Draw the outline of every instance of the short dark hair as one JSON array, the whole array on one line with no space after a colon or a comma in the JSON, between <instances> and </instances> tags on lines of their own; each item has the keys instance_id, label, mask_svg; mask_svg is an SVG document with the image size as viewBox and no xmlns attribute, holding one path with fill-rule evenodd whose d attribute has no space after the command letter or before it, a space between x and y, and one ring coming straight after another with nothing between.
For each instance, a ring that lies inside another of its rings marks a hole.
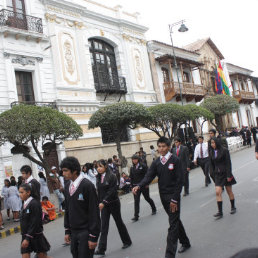
<instances>
[{"instance_id":1,"label":"short dark hair","mask_svg":"<svg viewBox=\"0 0 258 258\"><path fill-rule=\"evenodd\" d=\"M143 147L140 147L140 150L143 150Z\"/></svg>"},{"instance_id":2,"label":"short dark hair","mask_svg":"<svg viewBox=\"0 0 258 258\"><path fill-rule=\"evenodd\" d=\"M176 141L181 143L182 142L180 137L176 137L175 136L174 141Z\"/></svg>"},{"instance_id":3,"label":"short dark hair","mask_svg":"<svg viewBox=\"0 0 258 258\"><path fill-rule=\"evenodd\" d=\"M117 155L113 155L113 159L117 158Z\"/></svg>"},{"instance_id":4,"label":"short dark hair","mask_svg":"<svg viewBox=\"0 0 258 258\"><path fill-rule=\"evenodd\" d=\"M150 149L154 149L154 146L152 145L150 145Z\"/></svg>"},{"instance_id":5,"label":"short dark hair","mask_svg":"<svg viewBox=\"0 0 258 258\"><path fill-rule=\"evenodd\" d=\"M66 168L72 171L71 172L71 173L75 173L73 172L76 171L78 176L79 174L80 176L81 168L80 164L77 158L70 156L71 157L67 157L62 160L60 165L61 169Z\"/></svg>"},{"instance_id":6,"label":"short dark hair","mask_svg":"<svg viewBox=\"0 0 258 258\"><path fill-rule=\"evenodd\" d=\"M214 133L215 136L216 134L216 130L215 129L211 129L208 131Z\"/></svg>"},{"instance_id":7,"label":"short dark hair","mask_svg":"<svg viewBox=\"0 0 258 258\"><path fill-rule=\"evenodd\" d=\"M134 154L131 158L133 161L133 159L137 159L139 162L140 158L138 155Z\"/></svg>"},{"instance_id":8,"label":"short dark hair","mask_svg":"<svg viewBox=\"0 0 258 258\"><path fill-rule=\"evenodd\" d=\"M231 258L257 258L258 256L258 248L252 248L248 249L245 249L241 251L230 257Z\"/></svg>"},{"instance_id":9,"label":"short dark hair","mask_svg":"<svg viewBox=\"0 0 258 258\"><path fill-rule=\"evenodd\" d=\"M204 137L202 136L198 136L198 139L202 139L203 141Z\"/></svg>"},{"instance_id":10,"label":"short dark hair","mask_svg":"<svg viewBox=\"0 0 258 258\"><path fill-rule=\"evenodd\" d=\"M11 180L10 185L11 186L16 186L16 181L15 180Z\"/></svg>"},{"instance_id":11,"label":"short dark hair","mask_svg":"<svg viewBox=\"0 0 258 258\"><path fill-rule=\"evenodd\" d=\"M112 158L108 158L108 162L110 165L113 161Z\"/></svg>"},{"instance_id":12,"label":"short dark hair","mask_svg":"<svg viewBox=\"0 0 258 258\"><path fill-rule=\"evenodd\" d=\"M48 201L49 200L47 196L43 196L42 199L42 201Z\"/></svg>"},{"instance_id":13,"label":"short dark hair","mask_svg":"<svg viewBox=\"0 0 258 258\"><path fill-rule=\"evenodd\" d=\"M22 183L24 184L21 184L20 188L22 188L27 192L32 192L32 189L30 185L26 183Z\"/></svg>"},{"instance_id":14,"label":"short dark hair","mask_svg":"<svg viewBox=\"0 0 258 258\"><path fill-rule=\"evenodd\" d=\"M24 172L27 174L31 174L30 175L32 174L32 170L30 166L26 165L25 165L21 167L20 171L21 173Z\"/></svg>"},{"instance_id":15,"label":"short dark hair","mask_svg":"<svg viewBox=\"0 0 258 258\"><path fill-rule=\"evenodd\" d=\"M167 137L163 136L159 138L157 142L157 146L159 143L163 143L167 145L168 147L171 146L171 142Z\"/></svg>"}]
</instances>

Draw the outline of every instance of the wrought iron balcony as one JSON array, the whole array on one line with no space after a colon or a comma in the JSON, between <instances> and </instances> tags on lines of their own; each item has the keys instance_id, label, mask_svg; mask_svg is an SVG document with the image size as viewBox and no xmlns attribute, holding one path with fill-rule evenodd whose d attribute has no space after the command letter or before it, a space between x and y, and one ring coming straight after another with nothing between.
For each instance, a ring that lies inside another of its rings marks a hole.
<instances>
[{"instance_id":1,"label":"wrought iron balcony","mask_svg":"<svg viewBox=\"0 0 258 258\"><path fill-rule=\"evenodd\" d=\"M11 103L11 107L19 105L32 105L44 107L49 107L55 109L57 109L57 105L56 102L45 102L29 101L16 101Z\"/></svg>"},{"instance_id":2,"label":"wrought iron balcony","mask_svg":"<svg viewBox=\"0 0 258 258\"><path fill-rule=\"evenodd\" d=\"M19 13L4 9L3 9L1 10L0 11L0 26L6 26L10 27L38 33L43 33L43 29L42 20L41 18L31 16L23 14L24 13Z\"/></svg>"}]
</instances>

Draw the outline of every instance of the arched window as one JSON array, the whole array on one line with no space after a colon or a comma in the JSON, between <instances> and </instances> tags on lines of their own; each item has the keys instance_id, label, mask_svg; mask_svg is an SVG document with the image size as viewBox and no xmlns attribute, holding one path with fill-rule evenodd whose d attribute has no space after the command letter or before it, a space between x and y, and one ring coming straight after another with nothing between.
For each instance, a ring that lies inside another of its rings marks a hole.
<instances>
[{"instance_id":1,"label":"arched window","mask_svg":"<svg viewBox=\"0 0 258 258\"><path fill-rule=\"evenodd\" d=\"M114 48L109 44L104 41L98 39L92 38L94 39L89 39L90 49L91 61L93 72L94 78L94 82L97 93L126 93L126 87L125 78L117 76L118 74L115 55Z\"/></svg>"},{"instance_id":2,"label":"arched window","mask_svg":"<svg viewBox=\"0 0 258 258\"><path fill-rule=\"evenodd\" d=\"M168 69L167 69L163 67L161 68L163 77L163 82L165 83L170 81Z\"/></svg>"}]
</instances>

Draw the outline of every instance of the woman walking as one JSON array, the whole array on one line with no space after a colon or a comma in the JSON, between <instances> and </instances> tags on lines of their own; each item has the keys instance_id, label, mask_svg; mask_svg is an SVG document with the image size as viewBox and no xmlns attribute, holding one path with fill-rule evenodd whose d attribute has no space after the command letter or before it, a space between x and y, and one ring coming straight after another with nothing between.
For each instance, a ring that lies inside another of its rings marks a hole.
<instances>
[{"instance_id":1,"label":"woman walking","mask_svg":"<svg viewBox=\"0 0 258 258\"><path fill-rule=\"evenodd\" d=\"M19 197L19 193L17 188L16 183L14 180L12 180L8 189L8 200L7 202L10 209L13 213L14 222L19 222L19 212L21 208L21 201Z\"/></svg>"},{"instance_id":2,"label":"woman walking","mask_svg":"<svg viewBox=\"0 0 258 258\"><path fill-rule=\"evenodd\" d=\"M131 246L132 242L121 216L121 206L117 191L117 179L115 174L110 171L108 164L105 160L100 160L97 164L98 175L97 178L97 189L99 200L99 208L101 212L101 236L99 242L98 250L95 253L95 255L104 255L107 248L107 239L109 227L110 215L112 215L114 219L119 232L120 237L123 243L122 250Z\"/></svg>"},{"instance_id":3,"label":"woman walking","mask_svg":"<svg viewBox=\"0 0 258 258\"><path fill-rule=\"evenodd\" d=\"M4 182L4 187L2 189L1 195L4 199L4 209L6 209L7 213L7 219L9 222L10 218L10 208L8 202L8 189L10 186L10 181L7 179L5 179Z\"/></svg>"},{"instance_id":4,"label":"woman walking","mask_svg":"<svg viewBox=\"0 0 258 258\"><path fill-rule=\"evenodd\" d=\"M231 214L236 213L235 200L234 195L232 191L232 185L236 184L236 181L232 173L232 169L230 156L229 152L226 148L222 147L220 139L215 137L211 137L211 143L210 158L211 162L210 173L214 177L215 181L216 197L218 208L218 212L213 216L217 219L223 218L223 212L222 191L223 187L225 187L231 203Z\"/></svg>"}]
</instances>

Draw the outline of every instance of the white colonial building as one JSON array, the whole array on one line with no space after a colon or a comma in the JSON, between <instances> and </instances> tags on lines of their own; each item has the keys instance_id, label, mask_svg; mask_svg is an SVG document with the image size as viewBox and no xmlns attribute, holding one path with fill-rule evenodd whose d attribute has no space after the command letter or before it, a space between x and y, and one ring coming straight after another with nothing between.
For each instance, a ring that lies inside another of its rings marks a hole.
<instances>
[{"instance_id":1,"label":"white colonial building","mask_svg":"<svg viewBox=\"0 0 258 258\"><path fill-rule=\"evenodd\" d=\"M146 28L138 23L138 13L129 13L123 10L121 6L109 7L91 0L1 0L0 5L0 106L1 113L15 104L26 102L55 107L71 116L81 125L84 133L83 137L77 141L68 141L58 147L51 160L52 164L58 165L58 161L66 155L76 155L82 164L101 157L106 158L116 153L115 146L107 128L92 130L88 130L88 122L91 115L101 106L120 101L134 101L148 106L157 103L157 97L153 86L145 37ZM7 144L0 148L0 182L9 174L19 175L19 169L21 165L31 163L14 150L11 152L13 146ZM141 129L133 131L125 131L124 140L129 142L123 144L125 155L129 156L139 148L139 141L145 146L149 146L153 139L153 134L146 130ZM35 173L38 168L33 164Z\"/></svg>"}]
</instances>

